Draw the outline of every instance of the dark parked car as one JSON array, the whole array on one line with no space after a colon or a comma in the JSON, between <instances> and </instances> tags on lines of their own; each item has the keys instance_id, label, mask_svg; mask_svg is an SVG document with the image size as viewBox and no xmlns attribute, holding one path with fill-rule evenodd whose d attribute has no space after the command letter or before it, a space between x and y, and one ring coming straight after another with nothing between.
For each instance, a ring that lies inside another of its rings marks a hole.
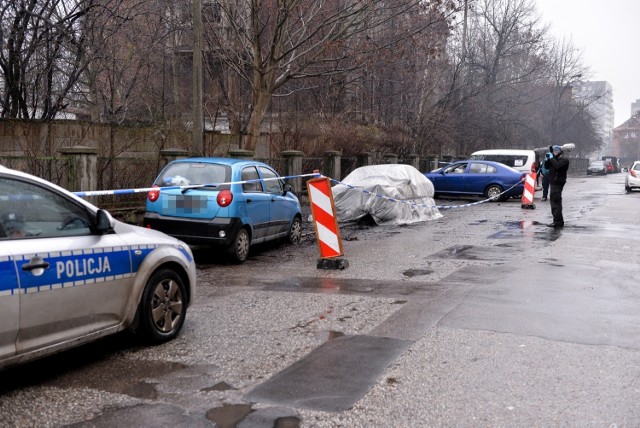
<instances>
[{"instance_id":1,"label":"dark parked car","mask_svg":"<svg viewBox=\"0 0 640 428\"><path fill-rule=\"evenodd\" d=\"M298 199L271 166L261 162L228 158L186 158L171 162L161 172L153 184L159 189L150 191L147 196L146 211L143 222L146 227L162 231L192 245L201 244L224 247L235 262L243 262L247 259L250 245L277 239L286 239L291 243L299 243L301 236L301 209Z\"/></svg>"},{"instance_id":2,"label":"dark parked car","mask_svg":"<svg viewBox=\"0 0 640 428\"><path fill-rule=\"evenodd\" d=\"M435 197L445 194L450 195L469 195L484 196L504 201L510 197L521 197L524 190L524 180L527 175L501 163L491 161L471 160L465 160L456 162L433 172L424 174L434 184Z\"/></svg>"},{"instance_id":3,"label":"dark parked car","mask_svg":"<svg viewBox=\"0 0 640 428\"><path fill-rule=\"evenodd\" d=\"M607 173L607 166L604 161L594 161L589 164L589 165L587 169L587 175L606 175Z\"/></svg>"}]
</instances>

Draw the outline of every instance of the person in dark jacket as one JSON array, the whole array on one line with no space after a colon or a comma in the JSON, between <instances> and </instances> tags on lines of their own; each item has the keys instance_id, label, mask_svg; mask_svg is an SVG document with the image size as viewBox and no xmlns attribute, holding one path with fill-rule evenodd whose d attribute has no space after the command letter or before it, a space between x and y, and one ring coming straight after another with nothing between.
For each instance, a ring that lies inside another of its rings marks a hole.
<instances>
[{"instance_id":1,"label":"person in dark jacket","mask_svg":"<svg viewBox=\"0 0 640 428\"><path fill-rule=\"evenodd\" d=\"M538 171L538 176L542 177L541 181L542 191L543 191L541 201L546 201L548 197L549 185L549 171L546 165L544 159L540 164Z\"/></svg>"},{"instance_id":2,"label":"person in dark jacket","mask_svg":"<svg viewBox=\"0 0 640 428\"><path fill-rule=\"evenodd\" d=\"M570 161L563 153L561 146L555 145L549 147L550 151L545 156L545 165L549 170L549 197L553 222L547 225L550 227L559 228L564 227L564 222L562 210L562 192L567 179L567 173Z\"/></svg>"}]
</instances>

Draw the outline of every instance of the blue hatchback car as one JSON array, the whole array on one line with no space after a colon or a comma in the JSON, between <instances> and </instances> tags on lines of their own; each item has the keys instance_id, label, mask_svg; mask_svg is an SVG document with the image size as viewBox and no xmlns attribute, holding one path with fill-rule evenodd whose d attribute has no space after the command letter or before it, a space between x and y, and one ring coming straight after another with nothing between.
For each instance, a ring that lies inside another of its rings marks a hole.
<instances>
[{"instance_id":1,"label":"blue hatchback car","mask_svg":"<svg viewBox=\"0 0 640 428\"><path fill-rule=\"evenodd\" d=\"M152 185L159 188L150 191L147 196L146 207L143 223L145 227L162 231L192 245L224 246L233 261L241 263L247 259L250 245L277 239L284 239L293 244L299 243L301 236L301 207L298 199L291 191L291 186L285 183L272 167L262 162L227 158L211 158L204 157L181 159L168 163Z\"/></svg>"},{"instance_id":2,"label":"blue hatchback car","mask_svg":"<svg viewBox=\"0 0 640 428\"><path fill-rule=\"evenodd\" d=\"M521 197L524 190L524 181L526 174L498 162L477 160L465 160L455 162L432 172L423 174L433 183L436 197L443 194L452 195L466 195L483 196L500 200L505 200L511 197Z\"/></svg>"}]
</instances>

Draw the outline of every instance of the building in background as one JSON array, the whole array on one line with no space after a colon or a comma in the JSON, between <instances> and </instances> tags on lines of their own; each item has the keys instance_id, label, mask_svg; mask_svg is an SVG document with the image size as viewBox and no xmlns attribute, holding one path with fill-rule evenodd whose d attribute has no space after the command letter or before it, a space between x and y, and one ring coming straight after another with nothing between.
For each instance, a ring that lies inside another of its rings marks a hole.
<instances>
[{"instance_id":1,"label":"building in background","mask_svg":"<svg viewBox=\"0 0 640 428\"><path fill-rule=\"evenodd\" d=\"M614 112L612 90L612 86L606 81L586 81L573 84L574 97L584 103L587 107L588 112L594 117L594 126L601 137L603 144L601 151L595 155L599 159L601 154L610 154L612 141L614 124Z\"/></svg>"},{"instance_id":2,"label":"building in background","mask_svg":"<svg viewBox=\"0 0 640 428\"><path fill-rule=\"evenodd\" d=\"M614 129L613 133L612 154L620 159L622 166L629 166L634 160L640 160L640 111L636 111L634 115L622 124Z\"/></svg>"},{"instance_id":3,"label":"building in background","mask_svg":"<svg viewBox=\"0 0 640 428\"><path fill-rule=\"evenodd\" d=\"M640 99L637 100L631 104L631 117L635 116L639 111L640 113Z\"/></svg>"}]
</instances>

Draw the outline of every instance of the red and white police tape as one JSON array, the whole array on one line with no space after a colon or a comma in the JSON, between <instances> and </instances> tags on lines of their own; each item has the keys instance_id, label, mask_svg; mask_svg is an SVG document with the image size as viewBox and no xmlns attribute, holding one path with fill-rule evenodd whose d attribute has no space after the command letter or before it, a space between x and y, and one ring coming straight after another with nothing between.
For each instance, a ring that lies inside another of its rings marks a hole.
<instances>
[{"instance_id":1,"label":"red and white police tape","mask_svg":"<svg viewBox=\"0 0 640 428\"><path fill-rule=\"evenodd\" d=\"M270 178L264 178L230 182L201 184L181 186L156 186L144 188L119 189L115 190L83 191L76 191L72 193L80 197L132 194L139 193L146 193L150 191L168 190L175 189L185 190L186 189L193 189L207 187L218 187L226 185L251 183L265 181L285 180L291 178L320 177L321 173L315 172L314 173L308 174L289 176L281 176Z\"/></svg>"}]
</instances>

